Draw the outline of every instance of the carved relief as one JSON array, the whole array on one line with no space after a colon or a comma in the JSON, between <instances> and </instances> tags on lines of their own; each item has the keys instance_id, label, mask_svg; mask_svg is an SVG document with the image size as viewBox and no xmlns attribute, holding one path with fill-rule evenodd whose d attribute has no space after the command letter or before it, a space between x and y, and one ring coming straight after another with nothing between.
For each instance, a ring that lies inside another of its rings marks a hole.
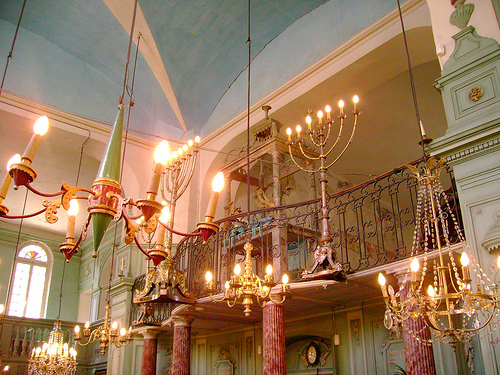
<instances>
[{"instance_id":1,"label":"carved relief","mask_svg":"<svg viewBox=\"0 0 500 375\"><path fill-rule=\"evenodd\" d=\"M214 365L214 370L216 375L234 375L234 371L236 362L232 358L228 347L223 347L217 360Z\"/></svg>"}]
</instances>

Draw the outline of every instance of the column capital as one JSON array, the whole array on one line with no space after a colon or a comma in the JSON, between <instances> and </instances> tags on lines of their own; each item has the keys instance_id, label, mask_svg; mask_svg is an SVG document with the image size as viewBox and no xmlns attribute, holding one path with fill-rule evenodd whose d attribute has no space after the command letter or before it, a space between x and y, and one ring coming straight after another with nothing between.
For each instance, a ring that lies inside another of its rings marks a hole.
<instances>
[{"instance_id":1,"label":"column capital","mask_svg":"<svg viewBox=\"0 0 500 375\"><path fill-rule=\"evenodd\" d=\"M194 321L195 317L190 315L184 315L182 316L172 316L171 319L174 327L184 326L186 327L190 327L192 322Z\"/></svg>"},{"instance_id":2,"label":"column capital","mask_svg":"<svg viewBox=\"0 0 500 375\"><path fill-rule=\"evenodd\" d=\"M156 327L141 327L141 328L137 333L143 336L144 339L157 339L158 337L162 332L161 330L160 330Z\"/></svg>"}]
</instances>

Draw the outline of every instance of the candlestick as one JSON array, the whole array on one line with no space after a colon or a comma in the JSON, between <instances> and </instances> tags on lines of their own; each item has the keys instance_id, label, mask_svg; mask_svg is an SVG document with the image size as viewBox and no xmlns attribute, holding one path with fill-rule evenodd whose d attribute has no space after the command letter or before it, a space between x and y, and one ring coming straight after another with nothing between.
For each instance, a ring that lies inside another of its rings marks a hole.
<instances>
[{"instance_id":1,"label":"candlestick","mask_svg":"<svg viewBox=\"0 0 500 375\"><path fill-rule=\"evenodd\" d=\"M308 128L309 132L312 132L312 119L310 115L307 115L306 118L306 123L308 124Z\"/></svg>"},{"instance_id":2,"label":"candlestick","mask_svg":"<svg viewBox=\"0 0 500 375\"><path fill-rule=\"evenodd\" d=\"M296 127L298 141L299 140L301 139L301 130L302 130L300 125L297 125Z\"/></svg>"},{"instance_id":3,"label":"candlestick","mask_svg":"<svg viewBox=\"0 0 500 375\"><path fill-rule=\"evenodd\" d=\"M35 123L33 127L34 134L32 136L22 156L22 163L29 166L32 162L37 149L42 137L48 129L48 118L45 116L41 116Z\"/></svg>"},{"instance_id":4,"label":"candlestick","mask_svg":"<svg viewBox=\"0 0 500 375\"><path fill-rule=\"evenodd\" d=\"M354 107L354 111L357 112L357 103L359 102L359 98L356 94L353 98Z\"/></svg>"},{"instance_id":5,"label":"candlestick","mask_svg":"<svg viewBox=\"0 0 500 375\"><path fill-rule=\"evenodd\" d=\"M219 194L222 189L224 185L224 177L222 172L218 172L213 180L212 185L212 191L205 217L205 222L212 222L215 215L216 208L219 196Z\"/></svg>"},{"instance_id":6,"label":"candlestick","mask_svg":"<svg viewBox=\"0 0 500 375\"><path fill-rule=\"evenodd\" d=\"M426 134L422 121L420 121L420 128L422 137L425 138L426 136Z\"/></svg>"},{"instance_id":7,"label":"candlestick","mask_svg":"<svg viewBox=\"0 0 500 375\"><path fill-rule=\"evenodd\" d=\"M325 110L327 114L327 121L331 121L331 108L328 104L325 108Z\"/></svg>"}]
</instances>

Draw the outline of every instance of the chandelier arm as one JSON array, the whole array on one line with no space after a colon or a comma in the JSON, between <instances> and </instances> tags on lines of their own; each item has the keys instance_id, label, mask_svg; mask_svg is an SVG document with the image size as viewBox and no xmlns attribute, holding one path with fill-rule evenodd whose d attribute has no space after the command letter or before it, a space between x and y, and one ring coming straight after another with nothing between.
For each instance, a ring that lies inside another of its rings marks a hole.
<instances>
[{"instance_id":1,"label":"chandelier arm","mask_svg":"<svg viewBox=\"0 0 500 375\"><path fill-rule=\"evenodd\" d=\"M134 220L138 219L144 215L140 211L138 215L130 215L125 211L127 210L122 210L123 215L126 219L133 220ZM130 207L135 206L136 208L136 204L131 200L130 199L129 203L123 205L126 205Z\"/></svg>"},{"instance_id":2,"label":"chandelier arm","mask_svg":"<svg viewBox=\"0 0 500 375\"><path fill-rule=\"evenodd\" d=\"M331 126L330 122L328 122L329 126L328 132L326 137L320 132L317 137L319 138L319 142L316 141L314 137L314 132L311 128L311 130L308 129L306 133L307 134L308 134L310 139L314 146L319 148L325 145L325 141L323 141L322 142L321 137L323 137L323 139L328 139L328 136L330 132Z\"/></svg>"},{"instance_id":3,"label":"chandelier arm","mask_svg":"<svg viewBox=\"0 0 500 375\"><path fill-rule=\"evenodd\" d=\"M188 167L190 164L190 158L185 157L181 157L181 158L178 163L179 163L177 170L179 171L176 176L175 185L175 186L177 186L176 192L178 197L178 191L183 185L185 181L186 176L188 172Z\"/></svg>"},{"instance_id":4,"label":"chandelier arm","mask_svg":"<svg viewBox=\"0 0 500 375\"><path fill-rule=\"evenodd\" d=\"M257 293L256 298L256 300L260 307L263 308L266 306L266 300L262 300L261 302L261 299Z\"/></svg>"},{"instance_id":5,"label":"chandelier arm","mask_svg":"<svg viewBox=\"0 0 500 375\"><path fill-rule=\"evenodd\" d=\"M35 194L40 196L47 197L54 197L59 196L65 193L65 190L62 190L56 193L43 193L32 187L29 182L24 185L26 188Z\"/></svg>"},{"instance_id":6,"label":"chandelier arm","mask_svg":"<svg viewBox=\"0 0 500 375\"><path fill-rule=\"evenodd\" d=\"M187 233L185 233L175 230L166 224L158 220L159 223L165 228L169 231L180 236L191 237L197 236L201 236L202 234L201 232Z\"/></svg>"},{"instance_id":7,"label":"chandelier arm","mask_svg":"<svg viewBox=\"0 0 500 375\"><path fill-rule=\"evenodd\" d=\"M311 173L317 173L317 171L313 170L309 170L301 166L296 162L291 149L291 145L289 145L289 154L294 164L300 169L306 172Z\"/></svg>"},{"instance_id":8,"label":"chandelier arm","mask_svg":"<svg viewBox=\"0 0 500 375\"><path fill-rule=\"evenodd\" d=\"M341 117L340 120L340 124L339 131L337 135L337 137L335 141L328 151L326 152L324 156L327 157L333 150L337 145L341 138L343 128L344 124L344 117ZM346 147L350 144L354 134L354 130L350 137L348 145ZM353 129L354 129L355 129L356 125L357 115L355 118L355 121ZM327 138L329 135L328 133Z\"/></svg>"},{"instance_id":9,"label":"chandelier arm","mask_svg":"<svg viewBox=\"0 0 500 375\"><path fill-rule=\"evenodd\" d=\"M278 294L281 298L280 300L276 299L275 299L276 294L270 294L269 297L271 301L275 304L281 304L285 301L286 297L286 296L280 293Z\"/></svg>"},{"instance_id":10,"label":"chandelier arm","mask_svg":"<svg viewBox=\"0 0 500 375\"><path fill-rule=\"evenodd\" d=\"M451 284L453 288L456 293L460 293L460 289L455 283L451 268L448 268L449 276L450 276ZM457 282L460 283L465 280L462 280L457 273L455 276L457 278ZM452 257L451 252L449 254L451 258Z\"/></svg>"},{"instance_id":11,"label":"chandelier arm","mask_svg":"<svg viewBox=\"0 0 500 375\"><path fill-rule=\"evenodd\" d=\"M175 163L167 168L166 167L165 172L163 178L163 184L164 190L166 190L169 195L173 194L174 190L174 186L171 186L172 183L173 185L174 177L173 175L176 169ZM164 196L164 191L163 191L163 197L166 201L167 200L165 194Z\"/></svg>"},{"instance_id":12,"label":"chandelier arm","mask_svg":"<svg viewBox=\"0 0 500 375\"><path fill-rule=\"evenodd\" d=\"M136 236L134 234L134 241L138 247L140 251L144 253L149 259L152 259L152 257L143 249L138 240Z\"/></svg>"},{"instance_id":13,"label":"chandelier arm","mask_svg":"<svg viewBox=\"0 0 500 375\"><path fill-rule=\"evenodd\" d=\"M46 211L48 208L46 207L37 212L25 215L5 215L1 213L0 212L0 216L1 218L12 219L19 219L30 218L38 215Z\"/></svg>"},{"instance_id":14,"label":"chandelier arm","mask_svg":"<svg viewBox=\"0 0 500 375\"><path fill-rule=\"evenodd\" d=\"M178 189L179 189L179 180L180 168L176 165L173 166L175 167L171 169L169 174L168 187L168 191L171 196L170 200L172 205L172 202L176 202L177 199L175 195L176 194Z\"/></svg>"},{"instance_id":15,"label":"chandelier arm","mask_svg":"<svg viewBox=\"0 0 500 375\"><path fill-rule=\"evenodd\" d=\"M165 190L169 191L168 190L168 182L165 181L168 181L169 170L168 166L167 168L165 168L161 175L160 182L160 189L161 196L163 200L166 200L165 194Z\"/></svg>"},{"instance_id":16,"label":"chandelier arm","mask_svg":"<svg viewBox=\"0 0 500 375\"><path fill-rule=\"evenodd\" d=\"M209 294L210 298L213 302L218 302L216 303L222 302L226 299L225 295L220 297L220 299L213 296L213 294Z\"/></svg>"},{"instance_id":17,"label":"chandelier arm","mask_svg":"<svg viewBox=\"0 0 500 375\"><path fill-rule=\"evenodd\" d=\"M309 156L305 153L303 147L302 148L302 143L300 140L298 143L300 150L304 157L305 157L310 160L318 160L321 158L319 157L313 157Z\"/></svg>"},{"instance_id":18,"label":"chandelier arm","mask_svg":"<svg viewBox=\"0 0 500 375\"><path fill-rule=\"evenodd\" d=\"M196 154L191 157L190 156L189 167L189 175L185 181L184 180L186 176L187 175L184 175L182 183L184 185L180 192L177 193L177 199L181 197L186 190L191 180L194 173L194 167L196 164L197 158L197 154ZM186 171L183 173L186 173L187 169L188 169L186 165Z\"/></svg>"},{"instance_id":19,"label":"chandelier arm","mask_svg":"<svg viewBox=\"0 0 500 375\"><path fill-rule=\"evenodd\" d=\"M315 141L313 131L309 132L311 133L308 133L311 143L316 147L321 147L321 145ZM320 159L318 158L320 157L316 158L316 159Z\"/></svg>"},{"instance_id":20,"label":"chandelier arm","mask_svg":"<svg viewBox=\"0 0 500 375\"><path fill-rule=\"evenodd\" d=\"M357 115L355 115L355 120L352 132L348 142L344 148L341 152L326 168L327 169L328 169L339 160L346 151L349 146L352 142L353 136L354 136L357 124ZM331 149L327 154L330 153Z\"/></svg>"}]
</instances>

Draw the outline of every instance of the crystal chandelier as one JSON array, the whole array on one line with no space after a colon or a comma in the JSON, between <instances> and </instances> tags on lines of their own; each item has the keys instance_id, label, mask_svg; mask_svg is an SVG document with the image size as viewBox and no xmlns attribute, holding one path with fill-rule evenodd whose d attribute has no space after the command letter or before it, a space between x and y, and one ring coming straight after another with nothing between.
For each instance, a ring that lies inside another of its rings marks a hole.
<instances>
[{"instance_id":1,"label":"crystal chandelier","mask_svg":"<svg viewBox=\"0 0 500 375\"><path fill-rule=\"evenodd\" d=\"M64 333L61 328L61 321L55 320L53 329L49 334L48 341L40 347L34 348L28 361L28 375L71 375L75 374L77 365L76 358L77 352L73 347L69 347L68 343L64 343Z\"/></svg>"},{"instance_id":2,"label":"crystal chandelier","mask_svg":"<svg viewBox=\"0 0 500 375\"><path fill-rule=\"evenodd\" d=\"M62 304L64 279L66 263L63 263L63 268L60 287L59 303L58 314L52 330L49 334L48 340L38 347L33 349L30 357L28 361L28 375L71 375L75 374L77 365L76 358L77 353L75 349L64 342L64 333L61 327L60 317ZM73 205L72 210L76 210Z\"/></svg>"},{"instance_id":3,"label":"crystal chandelier","mask_svg":"<svg viewBox=\"0 0 500 375\"><path fill-rule=\"evenodd\" d=\"M214 302L227 302L228 307L233 307L237 302L243 305L245 309L244 312L245 316L249 316L251 312L251 307L254 303L254 298L260 306L264 307L266 302L270 301L276 304L280 304L284 302L287 297L291 295L287 273L283 274L281 287L278 292L273 293L272 288L277 285L274 279L272 266L269 264L266 269L266 274L263 280L252 271L252 266L251 253L254 247L250 242L246 242L244 248L246 253L244 273L241 276L241 266L237 263L234 270L234 275L225 284L225 290L221 296L213 296L217 291L210 271L207 271L206 276L205 291Z\"/></svg>"},{"instance_id":4,"label":"crystal chandelier","mask_svg":"<svg viewBox=\"0 0 500 375\"><path fill-rule=\"evenodd\" d=\"M311 269L303 272L302 277L307 280L322 278L342 281L346 279L346 274L341 264L336 261L335 253L331 245L332 239L330 232L327 202L327 185L328 181L327 174L328 169L340 159L351 143L356 129L358 116L360 112L357 106L359 99L356 94L353 98L354 107L352 112L354 121L348 140L342 149L338 151L336 149L342 136L346 115L344 111L344 102L340 99L339 104L340 111L338 116L339 124L336 130L333 126L334 121L331 115L331 108L328 104L325 109L326 119L323 112L319 111L315 120L310 110L306 118L307 127L305 131L308 141L307 143L301 135L302 127L298 124L296 128L297 135L293 140L291 127L287 129L289 154L295 165L300 169L309 173L320 173L321 193L321 227L322 231L318 246L314 253L315 260ZM314 165L305 167L299 164L293 155L298 152L301 158L313 163L319 161L318 169L314 169ZM336 153L334 159L327 164L327 158L331 153ZM310 143L318 150L318 155L311 153ZM335 140L332 145L326 145L332 135Z\"/></svg>"},{"instance_id":5,"label":"crystal chandelier","mask_svg":"<svg viewBox=\"0 0 500 375\"><path fill-rule=\"evenodd\" d=\"M389 329L395 328L411 319L423 318L426 326L432 329L436 341L451 343L454 350L458 342L466 342L471 340L487 326L493 329L499 324L498 317L500 305L499 285L492 282L475 259L462 234L455 216L439 179L440 173L444 166L444 158L437 163L435 158L429 158L422 173L412 166L408 166L415 174L419 182L416 222L412 250L412 258L410 263L411 279L405 282L396 293L391 285L386 286L386 277L379 273L379 282L386 305L384 324ZM456 234L463 248L460 258L461 267L458 264L458 257L451 248L451 234ZM417 332L410 331L418 340L425 341ZM420 271L419 258L423 259L423 265ZM497 263L500 268L500 256Z\"/></svg>"}]
</instances>

